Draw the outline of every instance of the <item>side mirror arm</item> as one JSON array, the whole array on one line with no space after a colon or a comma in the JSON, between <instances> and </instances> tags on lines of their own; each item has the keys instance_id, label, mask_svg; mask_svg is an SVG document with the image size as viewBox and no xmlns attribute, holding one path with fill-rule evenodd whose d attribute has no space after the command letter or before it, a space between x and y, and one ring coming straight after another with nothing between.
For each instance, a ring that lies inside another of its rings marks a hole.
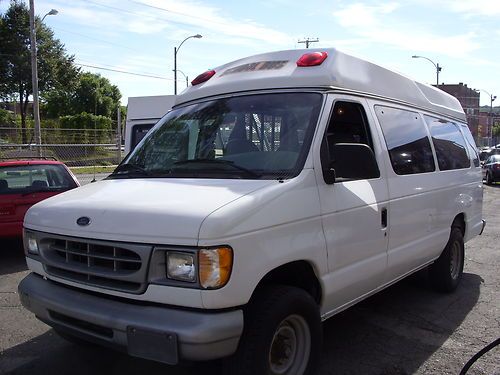
<instances>
[{"instance_id":1,"label":"side mirror arm","mask_svg":"<svg viewBox=\"0 0 500 375\"><path fill-rule=\"evenodd\" d=\"M326 136L323 141L321 146L320 153L321 162L323 178L326 184L330 185L334 184L336 179L336 175L335 171L333 167L333 162L334 161L330 160L328 143L327 143Z\"/></svg>"}]
</instances>

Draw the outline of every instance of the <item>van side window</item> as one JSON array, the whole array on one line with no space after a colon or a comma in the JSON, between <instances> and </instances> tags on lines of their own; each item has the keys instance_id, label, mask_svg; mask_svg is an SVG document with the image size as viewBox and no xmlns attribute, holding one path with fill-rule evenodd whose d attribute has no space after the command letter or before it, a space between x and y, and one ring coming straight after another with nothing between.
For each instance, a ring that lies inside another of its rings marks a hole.
<instances>
[{"instance_id":1,"label":"van side window","mask_svg":"<svg viewBox=\"0 0 500 375\"><path fill-rule=\"evenodd\" d=\"M373 145L365 112L361 104L351 102L339 101L335 103L332 115L327 130L326 137L331 165L335 171L336 179L354 180L359 179L364 175L363 179L368 178L377 178L380 176L377 169L377 173L367 171L366 160L357 160L361 156L357 156L350 153L348 148L334 145L341 144L363 144L373 151Z\"/></svg>"},{"instance_id":2,"label":"van side window","mask_svg":"<svg viewBox=\"0 0 500 375\"><path fill-rule=\"evenodd\" d=\"M467 125L465 124L460 123L459 126L460 124L461 129L466 141L468 150L469 150L469 154L473 161L473 165L476 167L480 166L479 154L473 137Z\"/></svg>"},{"instance_id":3,"label":"van side window","mask_svg":"<svg viewBox=\"0 0 500 375\"><path fill-rule=\"evenodd\" d=\"M372 142L367 123L365 111L361 105L357 103L339 101L335 103L333 113L328 127L327 134L329 144L344 143L360 143L368 145L369 147L373 149Z\"/></svg>"},{"instance_id":4,"label":"van side window","mask_svg":"<svg viewBox=\"0 0 500 375\"><path fill-rule=\"evenodd\" d=\"M447 120L424 115L425 120L429 128L436 153L438 164L440 170L447 170L469 168L470 166L470 160L467 154L465 140L456 124Z\"/></svg>"},{"instance_id":5,"label":"van side window","mask_svg":"<svg viewBox=\"0 0 500 375\"><path fill-rule=\"evenodd\" d=\"M375 106L376 115L381 126L389 153L394 172L399 175L404 175L431 172L435 171L435 167L433 155L428 135L425 126L417 112L415 112L382 106Z\"/></svg>"}]
</instances>

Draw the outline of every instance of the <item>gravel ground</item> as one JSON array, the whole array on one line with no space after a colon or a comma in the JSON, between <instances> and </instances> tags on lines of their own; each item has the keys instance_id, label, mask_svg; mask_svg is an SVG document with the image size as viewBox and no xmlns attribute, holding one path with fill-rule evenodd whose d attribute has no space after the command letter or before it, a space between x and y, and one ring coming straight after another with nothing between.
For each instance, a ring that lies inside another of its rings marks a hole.
<instances>
[{"instance_id":1,"label":"gravel ground","mask_svg":"<svg viewBox=\"0 0 500 375\"><path fill-rule=\"evenodd\" d=\"M325 322L323 351L319 374L405 375L410 374L458 374L466 361L482 348L500 336L500 258L498 254L500 238L500 184L485 187L484 217L488 221L485 233L466 244L466 260L462 284L454 294L442 295L431 291L424 277L417 276L399 283ZM0 374L96 374L103 373L124 375L140 373L149 374L192 375L202 373L207 375L220 373L220 364L216 362L173 367L134 358L99 347L80 347L66 342L21 306L17 293L17 284L27 273L20 242L3 240L0 244ZM496 347L477 361L467 374L500 374L500 347Z\"/></svg>"}]
</instances>

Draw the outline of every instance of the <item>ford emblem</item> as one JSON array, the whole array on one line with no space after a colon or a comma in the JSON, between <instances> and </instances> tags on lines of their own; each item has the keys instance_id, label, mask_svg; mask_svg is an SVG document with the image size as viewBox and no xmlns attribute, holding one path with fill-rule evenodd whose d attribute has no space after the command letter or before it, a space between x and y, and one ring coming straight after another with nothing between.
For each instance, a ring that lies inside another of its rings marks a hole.
<instances>
[{"instance_id":1,"label":"ford emblem","mask_svg":"<svg viewBox=\"0 0 500 375\"><path fill-rule=\"evenodd\" d=\"M89 225L91 221L89 217L83 216L84 217L79 217L76 222L79 226L85 226Z\"/></svg>"}]
</instances>

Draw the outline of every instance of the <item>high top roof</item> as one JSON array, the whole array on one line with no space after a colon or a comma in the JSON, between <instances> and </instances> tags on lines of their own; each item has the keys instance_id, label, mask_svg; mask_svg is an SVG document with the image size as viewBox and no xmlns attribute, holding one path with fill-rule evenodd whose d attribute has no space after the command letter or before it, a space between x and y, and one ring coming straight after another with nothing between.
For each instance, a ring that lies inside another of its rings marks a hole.
<instances>
[{"instance_id":1,"label":"high top roof","mask_svg":"<svg viewBox=\"0 0 500 375\"><path fill-rule=\"evenodd\" d=\"M231 62L214 69L216 74L206 82L187 88L176 99L176 105L184 103L204 97L230 93L254 90L284 88L330 88L354 91L397 100L466 121L466 117L458 100L452 96L432 86L415 81L403 75L359 58L354 57L332 48L330 49L312 49L290 50L267 53L252 56ZM297 67L296 61L304 54L312 52L328 52L328 57L321 65L312 67Z\"/></svg>"}]
</instances>

